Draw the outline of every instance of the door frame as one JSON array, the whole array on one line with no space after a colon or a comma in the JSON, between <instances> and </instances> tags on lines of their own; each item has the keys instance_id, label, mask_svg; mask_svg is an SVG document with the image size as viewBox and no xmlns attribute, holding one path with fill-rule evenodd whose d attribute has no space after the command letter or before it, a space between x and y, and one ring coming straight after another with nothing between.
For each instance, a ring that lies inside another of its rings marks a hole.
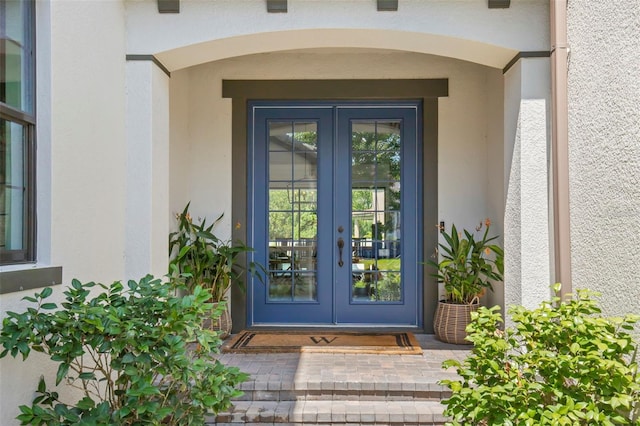
<instances>
[{"instance_id":1,"label":"door frame","mask_svg":"<svg viewBox=\"0 0 640 426\"><path fill-rule=\"evenodd\" d=\"M269 300L266 293L268 283L250 282L246 287L248 325L258 327L270 326L385 327L403 327L420 329L422 325L422 272L419 263L422 259L422 205L421 154L422 102L417 100L355 101L262 101L249 101L248 174L248 198L247 243L255 248L260 247L252 260L265 265L268 261L267 253L263 251L269 239L266 216L269 189L263 186L269 179L267 155L270 150L267 139L269 122L290 121L318 121L318 200L325 200L318 204L318 255L317 259L318 299L291 301ZM402 207L401 211L402 235L402 296L400 300L365 303L351 299L352 275L341 268L333 269L337 261L335 242L339 237L347 237L351 242L351 233L345 234L335 228L339 223L349 229L351 221L351 186L345 187L344 183L351 181L351 120L401 120L402 186Z\"/></svg>"},{"instance_id":2,"label":"door frame","mask_svg":"<svg viewBox=\"0 0 640 426\"><path fill-rule=\"evenodd\" d=\"M436 226L430 226L438 222L437 190L438 186L438 97L448 97L448 79L401 79L379 80L222 80L222 97L232 99L232 223L237 224L232 230L232 238L247 241L247 220L248 196L247 185L248 149L247 142L248 130L247 108L249 100L345 100L422 100L423 108L423 130L422 134L423 154L423 251L425 255L434 251L437 246L438 237ZM426 265L423 272L423 323L425 333L433 333L432 320L437 304L438 288ZM241 290L234 288L232 292L231 305L234 331L239 331L247 326L247 297Z\"/></svg>"}]
</instances>

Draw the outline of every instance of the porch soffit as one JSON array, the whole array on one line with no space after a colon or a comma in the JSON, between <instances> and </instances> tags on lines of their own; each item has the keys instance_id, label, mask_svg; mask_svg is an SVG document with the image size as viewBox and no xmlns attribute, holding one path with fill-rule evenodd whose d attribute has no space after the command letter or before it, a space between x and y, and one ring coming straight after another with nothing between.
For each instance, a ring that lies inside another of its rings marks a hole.
<instances>
[{"instance_id":1,"label":"porch soffit","mask_svg":"<svg viewBox=\"0 0 640 426\"><path fill-rule=\"evenodd\" d=\"M428 54L463 60L495 68L501 69L520 52L516 50L471 40L439 35L391 30L351 29L317 29L313 30L294 30L260 33L207 41L153 54L170 72L192 66L229 58L264 53L304 49L327 48L358 48L392 50Z\"/></svg>"}]
</instances>

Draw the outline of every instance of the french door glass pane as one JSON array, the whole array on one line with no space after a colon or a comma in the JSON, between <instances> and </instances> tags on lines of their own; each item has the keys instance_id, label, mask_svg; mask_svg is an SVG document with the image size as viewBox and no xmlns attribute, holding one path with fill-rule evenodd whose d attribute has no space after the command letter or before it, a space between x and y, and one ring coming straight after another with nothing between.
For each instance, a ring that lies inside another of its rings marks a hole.
<instances>
[{"instance_id":1,"label":"french door glass pane","mask_svg":"<svg viewBox=\"0 0 640 426\"><path fill-rule=\"evenodd\" d=\"M317 135L317 123L305 121L275 121L268 123L269 129L268 173L269 185L269 221L268 225L269 241L269 263L268 300L274 302L317 301L317 269L316 265L318 220L317 219Z\"/></svg>"},{"instance_id":2,"label":"french door glass pane","mask_svg":"<svg viewBox=\"0 0 640 426\"><path fill-rule=\"evenodd\" d=\"M352 301L361 303L398 302L402 300L401 261L401 216L400 165L401 161L400 136L401 125L400 121L379 120L381 121L352 121L351 197L353 254L352 265Z\"/></svg>"}]
</instances>

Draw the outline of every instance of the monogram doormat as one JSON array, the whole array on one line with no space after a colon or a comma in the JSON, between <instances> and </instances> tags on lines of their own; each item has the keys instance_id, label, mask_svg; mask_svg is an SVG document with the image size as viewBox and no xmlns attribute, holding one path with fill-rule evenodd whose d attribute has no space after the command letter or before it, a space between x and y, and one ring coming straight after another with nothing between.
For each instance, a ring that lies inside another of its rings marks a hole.
<instances>
[{"instance_id":1,"label":"monogram doormat","mask_svg":"<svg viewBox=\"0 0 640 426\"><path fill-rule=\"evenodd\" d=\"M222 353L262 353L297 352L332 353L392 354L400 354L417 355L422 354L422 350L412 333L402 332L372 332L312 331L308 332L294 331L243 331L229 338L222 346Z\"/></svg>"}]
</instances>

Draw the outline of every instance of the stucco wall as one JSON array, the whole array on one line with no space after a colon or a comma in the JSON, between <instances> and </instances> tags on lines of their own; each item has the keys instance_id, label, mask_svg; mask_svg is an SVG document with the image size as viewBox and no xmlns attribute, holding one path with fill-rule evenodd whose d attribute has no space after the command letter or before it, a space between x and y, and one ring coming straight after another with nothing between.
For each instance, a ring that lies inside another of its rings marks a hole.
<instances>
[{"instance_id":1,"label":"stucco wall","mask_svg":"<svg viewBox=\"0 0 640 426\"><path fill-rule=\"evenodd\" d=\"M487 160L486 164L487 172L487 211L487 216L492 221L490 235L496 235L500 237L495 241L504 248L504 223L505 211L504 192L506 185L504 178L505 163L504 112L504 78L501 72L488 72L486 78L487 102L486 106L487 120ZM500 305L504 308L504 283L495 283L493 293L488 291L485 302L487 306Z\"/></svg>"},{"instance_id":2,"label":"stucco wall","mask_svg":"<svg viewBox=\"0 0 640 426\"><path fill-rule=\"evenodd\" d=\"M569 131L571 231L573 283L575 288L588 288L602 292L602 305L606 314L640 313L640 184L640 110L637 103L640 98L640 5L639 1L593 2L570 0L568 6L568 35L570 51L569 76Z\"/></svg>"},{"instance_id":3,"label":"stucco wall","mask_svg":"<svg viewBox=\"0 0 640 426\"><path fill-rule=\"evenodd\" d=\"M550 287L552 283L550 257L551 250L550 239L548 191L549 179L550 66L547 58L522 59L505 74L504 142L505 166L504 185L505 215L505 305L522 305L532 308L550 297Z\"/></svg>"},{"instance_id":4,"label":"stucco wall","mask_svg":"<svg viewBox=\"0 0 640 426\"><path fill-rule=\"evenodd\" d=\"M124 7L118 2L52 2L51 69L52 98L51 102L52 190L52 263L64 266L63 282L67 282L74 277L84 280L112 280L122 276L124 264L124 209L126 152L124 125L125 120L124 21Z\"/></svg>"},{"instance_id":5,"label":"stucco wall","mask_svg":"<svg viewBox=\"0 0 640 426\"><path fill-rule=\"evenodd\" d=\"M158 14L155 0L127 2L128 53L155 53L172 70L229 57L256 53L314 47L372 47L389 48L463 58L494 67L502 67L519 51L548 49L548 2L536 0L519 0L507 9L488 9L486 0L401 0L398 12L377 12L374 1L350 0L289 0L287 14L268 14L264 0L218 0L209 2L182 0L180 14ZM176 51L185 46L193 47Z\"/></svg>"},{"instance_id":6,"label":"stucco wall","mask_svg":"<svg viewBox=\"0 0 640 426\"><path fill-rule=\"evenodd\" d=\"M63 266L63 282L68 284L72 278L110 282L122 278L124 270L124 240L125 148L124 125L125 110L124 71L125 42L124 5L119 2L36 2L38 21L38 130L38 264ZM25 363L8 357L0 361L0 425L17 424L18 406L30 402L41 374L45 375L49 384L53 384L57 366L36 354ZM23 311L26 305L19 299L35 291L27 291L0 296L0 317L7 311ZM52 301L59 302L62 298L63 286L55 286Z\"/></svg>"}]
</instances>

